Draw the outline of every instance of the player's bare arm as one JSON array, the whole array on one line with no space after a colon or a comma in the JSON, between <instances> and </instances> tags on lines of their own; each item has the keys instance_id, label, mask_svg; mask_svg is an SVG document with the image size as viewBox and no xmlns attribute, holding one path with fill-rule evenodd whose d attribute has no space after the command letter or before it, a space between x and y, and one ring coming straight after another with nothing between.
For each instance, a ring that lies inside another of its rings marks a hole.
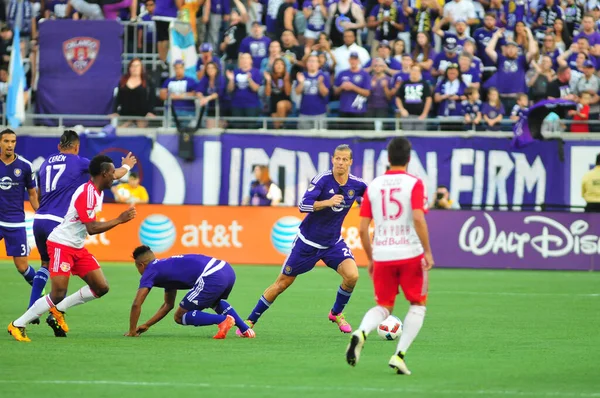
<instances>
[{"instance_id":1,"label":"player's bare arm","mask_svg":"<svg viewBox=\"0 0 600 398\"><path fill-rule=\"evenodd\" d=\"M126 223L136 217L136 211L135 207L131 206L131 207L114 219L106 222L96 221L89 222L84 224L89 235L94 235L102 233L107 231L121 224Z\"/></svg>"},{"instance_id":2,"label":"player's bare arm","mask_svg":"<svg viewBox=\"0 0 600 398\"><path fill-rule=\"evenodd\" d=\"M113 179L117 180L123 177L134 167L137 162L137 160L130 151L126 156L127 157L122 158L122 166L114 171Z\"/></svg>"},{"instance_id":3,"label":"player's bare arm","mask_svg":"<svg viewBox=\"0 0 600 398\"><path fill-rule=\"evenodd\" d=\"M424 269L427 270L431 269L434 265L434 261L431 250L429 238L428 229L423 210L418 209L413 211L413 218L416 232L420 240L424 250L424 256L426 264L424 265Z\"/></svg>"},{"instance_id":4,"label":"player's bare arm","mask_svg":"<svg viewBox=\"0 0 600 398\"><path fill-rule=\"evenodd\" d=\"M136 328L135 332L138 336L147 331L150 327L154 325L163 319L175 306L176 295L177 293L176 289L165 289L164 302L153 317L151 317L148 321Z\"/></svg>"},{"instance_id":5,"label":"player's bare arm","mask_svg":"<svg viewBox=\"0 0 600 398\"><path fill-rule=\"evenodd\" d=\"M32 189L28 189L29 201L34 211L37 211L39 207L39 203L38 192L37 188L30 188Z\"/></svg>"},{"instance_id":6,"label":"player's bare arm","mask_svg":"<svg viewBox=\"0 0 600 398\"><path fill-rule=\"evenodd\" d=\"M372 277L373 269L373 263L372 248L371 239L369 235L369 229L372 218L368 217L361 217L360 221L359 230L359 234L363 248L367 257L368 261L368 271L370 276Z\"/></svg>"},{"instance_id":7,"label":"player's bare arm","mask_svg":"<svg viewBox=\"0 0 600 398\"><path fill-rule=\"evenodd\" d=\"M127 337L138 337L139 335L137 332L137 325L140 315L141 315L142 305L150 291L150 288L139 288L133 302L130 313L130 324L129 331L124 335Z\"/></svg>"}]
</instances>

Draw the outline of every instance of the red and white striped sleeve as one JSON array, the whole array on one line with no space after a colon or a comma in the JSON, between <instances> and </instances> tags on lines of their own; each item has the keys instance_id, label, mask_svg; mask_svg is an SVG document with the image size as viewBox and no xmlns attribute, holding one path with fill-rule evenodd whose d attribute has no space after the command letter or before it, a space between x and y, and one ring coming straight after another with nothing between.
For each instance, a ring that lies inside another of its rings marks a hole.
<instances>
[{"instance_id":1,"label":"red and white striped sleeve","mask_svg":"<svg viewBox=\"0 0 600 398\"><path fill-rule=\"evenodd\" d=\"M428 209L427 199L425 195L423 182L419 178L413 187L411 194L411 206L413 210L421 210L427 213Z\"/></svg>"},{"instance_id":2,"label":"red and white striped sleeve","mask_svg":"<svg viewBox=\"0 0 600 398\"><path fill-rule=\"evenodd\" d=\"M372 213L372 209L368 193L368 188L367 188L364 193L362 200L360 211L360 216L362 217L369 218L373 218Z\"/></svg>"},{"instance_id":3,"label":"red and white striped sleeve","mask_svg":"<svg viewBox=\"0 0 600 398\"><path fill-rule=\"evenodd\" d=\"M87 223L91 222L96 221L96 215L95 211L97 198L95 192L95 187L91 184L87 184L79 195L76 199L74 205L80 220L83 223Z\"/></svg>"}]
</instances>

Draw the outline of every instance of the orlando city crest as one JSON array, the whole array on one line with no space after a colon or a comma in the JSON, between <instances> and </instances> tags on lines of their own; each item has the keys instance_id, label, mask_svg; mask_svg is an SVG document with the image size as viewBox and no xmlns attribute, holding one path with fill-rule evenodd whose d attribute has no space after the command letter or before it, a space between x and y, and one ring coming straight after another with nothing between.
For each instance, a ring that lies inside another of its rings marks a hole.
<instances>
[{"instance_id":1,"label":"orlando city crest","mask_svg":"<svg viewBox=\"0 0 600 398\"><path fill-rule=\"evenodd\" d=\"M75 37L63 42L63 53L67 62L73 71L79 75L85 74L94 63L97 57L99 51L100 41L90 37Z\"/></svg>"}]
</instances>

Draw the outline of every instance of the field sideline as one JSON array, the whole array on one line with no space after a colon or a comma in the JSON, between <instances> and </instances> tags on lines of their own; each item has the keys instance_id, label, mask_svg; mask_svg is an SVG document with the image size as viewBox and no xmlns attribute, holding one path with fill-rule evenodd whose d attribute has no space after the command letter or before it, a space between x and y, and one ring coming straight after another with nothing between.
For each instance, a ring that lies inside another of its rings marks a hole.
<instances>
[{"instance_id":1,"label":"field sideline","mask_svg":"<svg viewBox=\"0 0 600 398\"><path fill-rule=\"evenodd\" d=\"M25 398L42 396L79 397L165 397L190 395L212 397L377 397L387 394L414 398L445 397L531 397L600 398L597 355L600 348L600 273L467 270L436 270L432 272L427 316L423 330L407 356L407 362L414 375L409 377L395 376L386 364L397 343L379 340L375 333L370 336L358 366L353 369L344 362L344 352L348 339L327 318L340 278L329 269L319 268L299 278L294 286L277 301L256 326L256 340L241 340L232 333L225 341L211 340L216 328L183 327L174 323L170 315L140 338L125 338L130 307L140 278L132 265L105 264L104 269L111 286L109 294L100 300L72 309L67 318L71 331L67 339L55 339L46 324L27 328L32 344L16 343L5 331L6 325L24 311L30 290L10 262L2 261L0 265L1 292L0 325L4 330L0 343L0 396ZM242 316L247 315L264 289L278 275L278 267L236 266L237 282L230 301ZM346 311L348 321L357 327L365 311L373 305L371 283L363 268L358 286ZM148 319L162 303L162 292L158 289L149 295L141 319ZM396 314L403 319L407 306L399 299ZM72 278L71 293L83 283Z\"/></svg>"}]
</instances>

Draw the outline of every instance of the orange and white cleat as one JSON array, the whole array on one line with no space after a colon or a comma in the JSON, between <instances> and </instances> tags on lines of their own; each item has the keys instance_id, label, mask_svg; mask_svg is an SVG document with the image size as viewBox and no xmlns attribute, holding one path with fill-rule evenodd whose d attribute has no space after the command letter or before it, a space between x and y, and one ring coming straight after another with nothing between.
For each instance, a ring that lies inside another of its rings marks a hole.
<instances>
[{"instance_id":1,"label":"orange and white cleat","mask_svg":"<svg viewBox=\"0 0 600 398\"><path fill-rule=\"evenodd\" d=\"M65 320L65 317L63 312L59 311L56 307L52 307L49 311L51 315L55 318L56 322L64 332L64 333L68 333L69 332L69 328Z\"/></svg>"},{"instance_id":2,"label":"orange and white cleat","mask_svg":"<svg viewBox=\"0 0 600 398\"><path fill-rule=\"evenodd\" d=\"M241 337L244 338L255 338L256 336L256 335L253 329L251 327L244 332L238 335ZM238 330L239 332L239 329Z\"/></svg>"},{"instance_id":3,"label":"orange and white cleat","mask_svg":"<svg viewBox=\"0 0 600 398\"><path fill-rule=\"evenodd\" d=\"M31 342L30 338L27 337L25 327L17 327L11 322L8 326L7 330L10 335L18 341L21 342Z\"/></svg>"},{"instance_id":4,"label":"orange and white cleat","mask_svg":"<svg viewBox=\"0 0 600 398\"><path fill-rule=\"evenodd\" d=\"M230 330L235 324L235 320L232 315L227 315L226 319L218 325L219 330L215 336L213 336L213 339L225 339L227 335L227 334Z\"/></svg>"}]
</instances>

